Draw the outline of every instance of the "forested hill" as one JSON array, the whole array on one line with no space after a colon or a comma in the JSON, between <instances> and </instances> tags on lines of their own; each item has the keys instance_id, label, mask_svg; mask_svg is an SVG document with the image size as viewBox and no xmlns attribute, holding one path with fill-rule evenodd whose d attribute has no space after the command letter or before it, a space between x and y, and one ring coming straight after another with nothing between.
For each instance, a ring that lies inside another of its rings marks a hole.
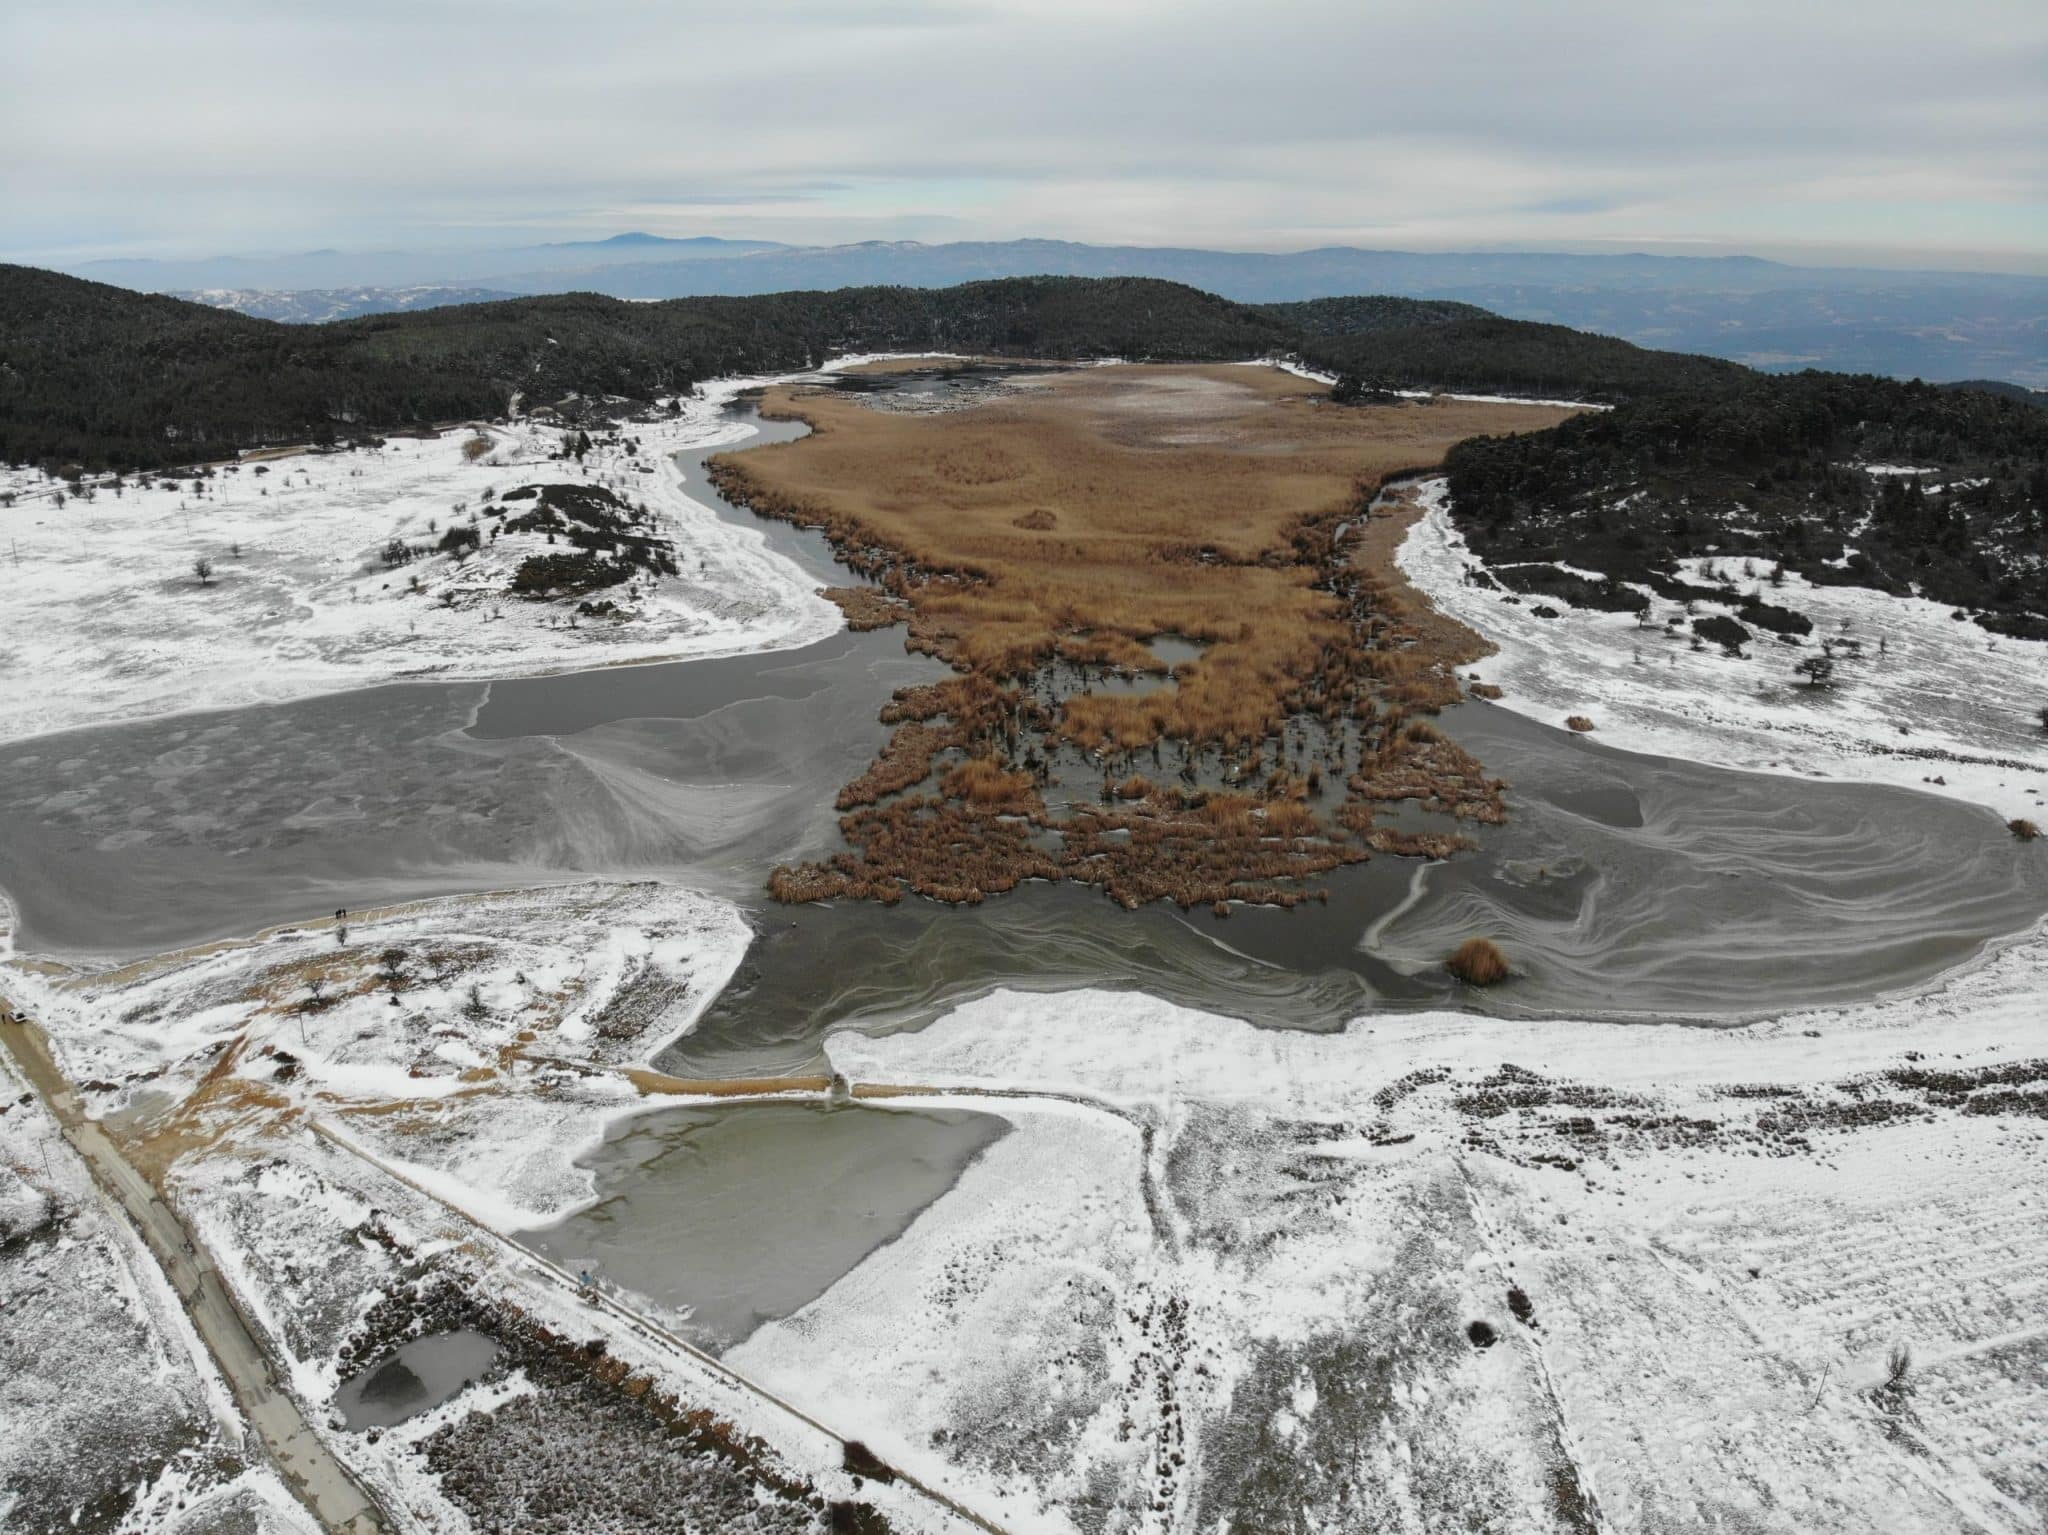
<instances>
[{"instance_id":1,"label":"forested hill","mask_svg":"<svg viewBox=\"0 0 2048 1535\"><path fill-rule=\"evenodd\" d=\"M1237 359L1284 353L1373 387L1489 390L1616 402L1544 434L1463 444L1450 459L1455 512L1479 549L1525 587L1561 561L1679 593L1671 562L1688 555L1734 554L1786 565L1811 577L1925 592L2011 633L2048 635L2048 410L1994 393L1831 374L1767 377L1716 359L1653 351L1562 327L1506 320L1458 303L1365 297L1248 307L1176 283L1136 278L1011 278L940 289L889 287L636 303L578 293L381 315L322 325L289 325L23 267L0 265L0 460L54 469L161 468L279 442L346 440L584 396L654 399L714 376L800 369L845 352L930 350L1053 358ZM1588 583L1559 568L1554 578L1584 598Z\"/></svg>"},{"instance_id":2,"label":"forested hill","mask_svg":"<svg viewBox=\"0 0 2048 1535\"><path fill-rule=\"evenodd\" d=\"M718 375L800 368L841 352L942 350L1057 357L1242 358L1292 348L1296 337L1283 321L1188 287L1144 279L1012 279L939 290L880 288L643 303L573 294L383 315L312 327L280 324L23 267L0 267L0 458L52 466L149 467L221 455L238 447L301 440L325 441L435 421L501 414L517 394L530 406L574 394L654 398Z\"/></svg>"},{"instance_id":3,"label":"forested hill","mask_svg":"<svg viewBox=\"0 0 2048 1535\"><path fill-rule=\"evenodd\" d=\"M579 293L382 315L317 326L291 326L18 266L0 268L0 458L52 467L153 467L221 456L243 446L350 438L427 423L503 413L517 394L530 406L575 394L654 398L720 375L801 368L839 352L939 350L1063 358L1238 359L1280 352L1403 387L1494 388L1606 399L1689 386L1701 377L1747 377L1741 369L1554 327L1502 320L1464 305L1388 298L1340 299L1260 307L1240 305L1182 285L1149 279L1026 278L974 283L946 289L874 288L638 303Z\"/></svg>"},{"instance_id":4,"label":"forested hill","mask_svg":"<svg viewBox=\"0 0 2048 1535\"><path fill-rule=\"evenodd\" d=\"M1740 365L1708 357L1639 348L1627 342L1558 326L1511 320L1480 312L1478 316L1410 326L1389 326L1345 334L1304 337L1299 348L1304 359L1330 372L1396 388L1478 389L1555 398L1615 402L1674 394L1703 394L1737 389L1757 375Z\"/></svg>"},{"instance_id":5,"label":"forested hill","mask_svg":"<svg viewBox=\"0 0 2048 1535\"><path fill-rule=\"evenodd\" d=\"M2048 640L2048 410L1997 394L1863 376L1807 373L1780 377L1749 376L1738 389L1661 394L1523 438L1474 440L1457 446L1448 459L1454 514L1478 551L1518 588L1620 607L1631 594L1590 584L1560 564L1646 585L1675 600L1689 595L1673 564L1685 557L1732 556L1727 563L1768 572L1780 564L1816 582L1864 585L1949 603L1997 632ZM1759 608L1757 626L1769 628L1786 621Z\"/></svg>"}]
</instances>

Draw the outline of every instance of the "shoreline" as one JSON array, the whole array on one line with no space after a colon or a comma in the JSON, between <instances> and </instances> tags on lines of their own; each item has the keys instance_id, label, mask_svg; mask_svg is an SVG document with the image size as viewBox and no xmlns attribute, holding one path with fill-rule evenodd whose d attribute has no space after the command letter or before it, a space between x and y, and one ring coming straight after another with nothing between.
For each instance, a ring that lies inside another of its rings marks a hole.
<instances>
[{"instance_id":1,"label":"shoreline","mask_svg":"<svg viewBox=\"0 0 2048 1535\"><path fill-rule=\"evenodd\" d=\"M1504 690L1496 705L1557 729L1572 712L1594 718L1593 740L1634 754L1696 761L1733 771L1839 785L1880 784L1974 804L1999 820L2048 819L2048 733L1976 743L1931 728L1894 699L1901 689L1963 703L2013 688L2012 656L2037 659L2048 676L2048 643L1957 637L1945 607L1856 587L1797 587L1793 597L1848 632L1902 641L1883 672L1850 673L1835 690L1794 688L1789 660L1808 651L1788 647L1780 676L1762 670L1762 657L1778 655L1758 637L1755 656L1732 660L1705 652L1653 654L1650 659L1672 663L1659 671L1641 662L1665 638L1658 629L1637 629L1626 616L1572 608L1560 599L1545 599L1562 616L1531 620L1532 600L1504 601L1501 591L1464 580L1461 572L1484 569L1450 519L1445 481L1438 477L1415 487L1416 510L1391 556L1402 579L1430 608L1475 634L1489 647L1483 673ZM2002 755L2033 748L2037 760ZM1978 656L2001 656L2007 664L1976 662ZM1832 720L1828 711L1857 710Z\"/></svg>"},{"instance_id":2,"label":"shoreline","mask_svg":"<svg viewBox=\"0 0 2048 1535\"><path fill-rule=\"evenodd\" d=\"M522 656L455 651L421 664L380 668L367 664L357 676L346 661L304 663L270 651L223 658L195 674L172 673L162 679L158 693L189 689L193 675L206 680L217 696L156 708L147 696L115 702L93 717L57 722L10 734L22 711L0 724L0 748L58 739L82 731L290 704L403 685L464 685L785 651L816 642L846 627L840 611L816 595L816 583L772 545L764 531L732 520L688 491L681 455L744 450L759 429L744 423L721 425L720 418L735 398L748 391L816 374L744 376L707 382L699 395L685 399L680 428L691 440L651 447L651 456L659 461L636 488L662 501L660 530L676 537L716 530L720 544L765 581L777 603L767 614L731 631L630 640L618 647L586 639L567 647L545 640ZM543 479L561 466L543 457L494 467ZM325 466L371 463L367 449L321 456ZM437 446L476 430L464 424L416 441ZM504 433L519 421L490 422L489 431ZM568 611L566 605L548 604L542 618ZM442 493L462 494L462 486L452 478ZM662 431L667 422L637 424L644 431ZM500 594L507 605L523 600Z\"/></svg>"}]
</instances>

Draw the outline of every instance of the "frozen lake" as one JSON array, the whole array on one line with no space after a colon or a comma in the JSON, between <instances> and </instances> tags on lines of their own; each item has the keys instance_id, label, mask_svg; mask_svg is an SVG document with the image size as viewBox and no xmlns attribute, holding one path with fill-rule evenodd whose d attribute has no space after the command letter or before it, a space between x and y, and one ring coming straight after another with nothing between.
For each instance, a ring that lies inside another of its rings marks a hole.
<instances>
[{"instance_id":1,"label":"frozen lake","mask_svg":"<svg viewBox=\"0 0 2048 1535\"><path fill-rule=\"evenodd\" d=\"M2048 872L1983 809L1904 790L1747 774L1619 751L1481 703L1446 711L1445 728L1512 784L1508 823L1478 830L1481 850L1440 865L1382 856L1329 878L1329 905L1236 910L1228 922L1163 906L1124 914L1089 888L1027 886L982 908L772 905L762 891L769 869L837 846L835 790L864 767L887 734L875 714L892 689L944 673L889 630L839 634L796 650L484 683L391 685L288 703L69 732L0 748L0 883L15 905L20 950L123 958L390 900L609 874L677 879L749 908L761 935L740 978L667 1064L689 1072L782 1070L812 1062L824 1027L840 1020L911 1023L995 986L1127 985L1224 1011L1325 1028L1370 1007L1468 1005L1587 1016L1720 1018L1867 996L1925 979L2048 911ZM1456 989L1439 970L1441 955L1475 932L1500 939L1521 971L1515 985L1483 996ZM690 493L755 528L818 581L841 579L817 533L756 519L720 500L691 463ZM766 423L762 441L786 440L801 428Z\"/></svg>"}]
</instances>

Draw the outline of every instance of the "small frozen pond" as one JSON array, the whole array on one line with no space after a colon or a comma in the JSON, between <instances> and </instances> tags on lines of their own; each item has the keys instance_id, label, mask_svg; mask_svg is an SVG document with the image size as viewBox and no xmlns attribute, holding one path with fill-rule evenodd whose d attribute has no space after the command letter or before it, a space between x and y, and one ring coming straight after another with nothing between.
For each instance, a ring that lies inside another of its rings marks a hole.
<instances>
[{"instance_id":1,"label":"small frozen pond","mask_svg":"<svg viewBox=\"0 0 2048 1535\"><path fill-rule=\"evenodd\" d=\"M1154 637L1146 646L1170 671L1185 663L1198 660L1208 648L1207 643L1176 635L1167 634Z\"/></svg>"},{"instance_id":2,"label":"small frozen pond","mask_svg":"<svg viewBox=\"0 0 2048 1535\"><path fill-rule=\"evenodd\" d=\"M470 1329L425 1336L405 1343L390 1356L346 1381L337 1392L333 1404L350 1431L392 1426L450 1400L489 1370L497 1357L498 1345L492 1338Z\"/></svg>"},{"instance_id":3,"label":"small frozen pond","mask_svg":"<svg viewBox=\"0 0 2048 1535\"><path fill-rule=\"evenodd\" d=\"M598 1203L520 1239L567 1269L631 1291L681 1319L681 1329L715 1350L737 1344L761 1324L796 1313L872 1252L899 1236L1007 1126L996 1116L949 1110L914 1111L774 1103L668 1110L621 1124L587 1162L597 1173Z\"/></svg>"}]
</instances>

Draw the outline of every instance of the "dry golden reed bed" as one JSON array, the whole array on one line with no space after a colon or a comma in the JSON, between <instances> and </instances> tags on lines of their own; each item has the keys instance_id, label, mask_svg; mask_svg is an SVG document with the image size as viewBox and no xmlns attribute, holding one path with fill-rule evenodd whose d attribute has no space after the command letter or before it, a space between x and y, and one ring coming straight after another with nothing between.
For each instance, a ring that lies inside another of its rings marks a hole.
<instances>
[{"instance_id":1,"label":"dry golden reed bed","mask_svg":"<svg viewBox=\"0 0 2048 1535\"><path fill-rule=\"evenodd\" d=\"M1500 790L1463 751L1412 716L1458 698L1453 666L1476 655L1470 635L1411 605L1364 533L1362 511L1388 475L1433 466L1461 438L1546 428L1570 413L1562 408L1451 401L1355 408L1327 404L1320 387L1271 367L1138 365L1067 370L1033 377L1018 392L963 410L923 415L872 410L852 396L802 386L770 390L763 414L806 419L812 436L713 460L720 489L758 512L824 528L844 560L879 583L907 615L911 646L949 661L963 676L896 700L883 717L899 728L879 760L839 797L851 850L823 864L776 871L774 892L795 901L850 893L894 900L905 889L970 901L1032 877L1096 882L1126 904L1168 896L1184 904L1303 899L1298 881L1380 850L1441 852L1456 839L1374 828L1373 805L1408 798L1457 815L1497 820ZM1054 764L1078 753L1103 776L1099 805L1054 811L1043 798ZM1051 685L1054 663L1153 674L1158 685L1135 693ZM1147 641L1178 635L1206 647L1169 677ZM896 604L848 602L859 621L885 622ZM1181 786L1163 788L1138 775L1174 768Z\"/></svg>"}]
</instances>

